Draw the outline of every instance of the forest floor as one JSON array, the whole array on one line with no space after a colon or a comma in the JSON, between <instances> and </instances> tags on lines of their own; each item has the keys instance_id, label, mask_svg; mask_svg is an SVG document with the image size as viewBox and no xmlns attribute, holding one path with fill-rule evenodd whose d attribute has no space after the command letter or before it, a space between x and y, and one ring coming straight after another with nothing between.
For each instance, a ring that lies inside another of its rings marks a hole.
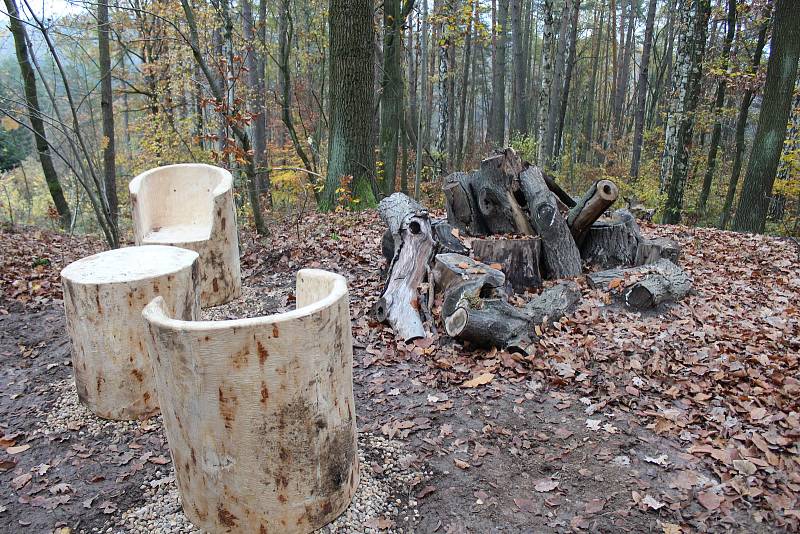
<instances>
[{"instance_id":1,"label":"forest floor","mask_svg":"<svg viewBox=\"0 0 800 534\"><path fill-rule=\"evenodd\" d=\"M380 239L384 228L373 211L358 214L312 215L273 223L274 235L259 241L246 230L241 235L244 288L242 299L204 312L210 318L253 316L291 308L295 273L301 267L318 267L341 273L349 280L355 351L354 375L363 479L352 507L328 530L344 532L604 532L797 531L800 526L800 277L800 252L793 241L684 227L644 225L643 234L676 238L683 246L682 264L695 281L693 293L681 302L642 315L620 308L608 294L588 289L582 279L583 300L577 310L543 333L531 357L468 347L437 334L409 345L396 341L389 327L374 323L368 312L382 291ZM0 532L193 532L181 511L160 418L124 423L98 420L78 403L72 380L58 274L68 262L103 248L99 241L30 229L3 229L0 238Z\"/></svg>"}]
</instances>

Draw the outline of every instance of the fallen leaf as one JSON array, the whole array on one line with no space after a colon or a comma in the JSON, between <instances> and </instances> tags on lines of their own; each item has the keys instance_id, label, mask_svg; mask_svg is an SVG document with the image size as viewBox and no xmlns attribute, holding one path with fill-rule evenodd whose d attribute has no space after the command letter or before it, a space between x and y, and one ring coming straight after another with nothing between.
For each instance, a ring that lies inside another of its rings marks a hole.
<instances>
[{"instance_id":1,"label":"fallen leaf","mask_svg":"<svg viewBox=\"0 0 800 534\"><path fill-rule=\"evenodd\" d=\"M711 491L706 491L698 493L698 500L707 510L712 511L717 510L721 504L724 500L724 496L715 493Z\"/></svg>"},{"instance_id":2,"label":"fallen leaf","mask_svg":"<svg viewBox=\"0 0 800 534\"><path fill-rule=\"evenodd\" d=\"M659 501L654 498L647 493L643 499L642 498L642 503L652 509L657 510L665 506L665 503Z\"/></svg>"},{"instance_id":3,"label":"fallen leaf","mask_svg":"<svg viewBox=\"0 0 800 534\"><path fill-rule=\"evenodd\" d=\"M521 498L514 498L513 500L515 504L521 511L529 513L537 513L537 509L535 501L531 499Z\"/></svg>"},{"instance_id":4,"label":"fallen leaf","mask_svg":"<svg viewBox=\"0 0 800 534\"><path fill-rule=\"evenodd\" d=\"M471 466L469 463L458 458L454 458L454 464L459 468L463 470L466 469L470 468Z\"/></svg>"},{"instance_id":5,"label":"fallen leaf","mask_svg":"<svg viewBox=\"0 0 800 534\"><path fill-rule=\"evenodd\" d=\"M18 476L11 480L11 487L16 491L20 489L26 485L32 479L32 475L29 473L25 473Z\"/></svg>"},{"instance_id":6,"label":"fallen leaf","mask_svg":"<svg viewBox=\"0 0 800 534\"><path fill-rule=\"evenodd\" d=\"M495 375L492 373L485 373L466 381L460 385L461 387L470 388L474 388L481 385L484 385L492 381Z\"/></svg>"},{"instance_id":7,"label":"fallen leaf","mask_svg":"<svg viewBox=\"0 0 800 534\"><path fill-rule=\"evenodd\" d=\"M535 484L534 489L538 492L549 492L553 490L558 487L559 483L558 481L551 479L542 479Z\"/></svg>"},{"instance_id":8,"label":"fallen leaf","mask_svg":"<svg viewBox=\"0 0 800 534\"><path fill-rule=\"evenodd\" d=\"M5 450L9 454L13 455L21 453L27 451L32 446L29 444L23 444L25 445L10 447Z\"/></svg>"}]
</instances>

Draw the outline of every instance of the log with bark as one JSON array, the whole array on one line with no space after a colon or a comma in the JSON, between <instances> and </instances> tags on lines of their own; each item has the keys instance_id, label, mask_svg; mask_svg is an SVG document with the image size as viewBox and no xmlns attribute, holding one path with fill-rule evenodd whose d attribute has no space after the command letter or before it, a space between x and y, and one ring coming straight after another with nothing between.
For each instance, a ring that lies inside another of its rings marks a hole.
<instances>
[{"instance_id":1,"label":"log with bark","mask_svg":"<svg viewBox=\"0 0 800 534\"><path fill-rule=\"evenodd\" d=\"M587 263L607 268L616 267L624 265L634 265L637 254L637 249L641 236L640 231L635 219L629 211L624 209L615 211L611 218L603 218L595 222L586 232L581 245L581 256Z\"/></svg>"},{"instance_id":2,"label":"log with bark","mask_svg":"<svg viewBox=\"0 0 800 534\"><path fill-rule=\"evenodd\" d=\"M466 235L477 236L487 235L489 232L478 208L477 200L472 187L473 177L479 171L475 171L471 173L456 172L446 177L443 189L446 200L447 221Z\"/></svg>"},{"instance_id":3,"label":"log with bark","mask_svg":"<svg viewBox=\"0 0 800 534\"><path fill-rule=\"evenodd\" d=\"M487 286L504 291L506 284L506 277L503 272L467 256L453 253L443 253L435 256L432 272L435 289L439 294L459 282L480 277L485 278Z\"/></svg>"},{"instance_id":4,"label":"log with bark","mask_svg":"<svg viewBox=\"0 0 800 534\"><path fill-rule=\"evenodd\" d=\"M521 293L528 289L542 287L542 277L540 272L541 250L541 238L537 237L519 238L510 237L505 239L474 239L471 244L473 253L476 260L490 264L499 264L514 292Z\"/></svg>"},{"instance_id":5,"label":"log with bark","mask_svg":"<svg viewBox=\"0 0 800 534\"><path fill-rule=\"evenodd\" d=\"M602 216L605 212L617 199L619 194L617 186L609 180L600 180L595 182L579 201L570 209L567 220L574 238L580 244L584 235L587 230L598 218Z\"/></svg>"},{"instance_id":6,"label":"log with bark","mask_svg":"<svg viewBox=\"0 0 800 534\"><path fill-rule=\"evenodd\" d=\"M381 218L388 227L393 239L393 256L388 269L388 278L382 294L374 309L375 317L381 322L388 321L397 335L408 341L426 336L420 312L421 308L427 306L420 294L420 289L427 276L430 261L435 245L431 223L426 209L403 193L395 193L380 202L378 210Z\"/></svg>"},{"instance_id":7,"label":"log with bark","mask_svg":"<svg viewBox=\"0 0 800 534\"><path fill-rule=\"evenodd\" d=\"M602 289L606 291L622 290L616 293L621 296L626 306L635 309L642 309L653 308L663 302L679 300L688 294L692 286L692 280L681 268L671 261L662 258L653 263L625 269L617 268L589 274L587 278L590 287Z\"/></svg>"},{"instance_id":8,"label":"log with bark","mask_svg":"<svg viewBox=\"0 0 800 534\"><path fill-rule=\"evenodd\" d=\"M578 284L572 280L568 280L545 290L538 296L529 302L525 307L525 311L531 318L532 324L539 325L547 321L554 322L558 320L563 316L573 311L581 299L581 293Z\"/></svg>"}]
</instances>

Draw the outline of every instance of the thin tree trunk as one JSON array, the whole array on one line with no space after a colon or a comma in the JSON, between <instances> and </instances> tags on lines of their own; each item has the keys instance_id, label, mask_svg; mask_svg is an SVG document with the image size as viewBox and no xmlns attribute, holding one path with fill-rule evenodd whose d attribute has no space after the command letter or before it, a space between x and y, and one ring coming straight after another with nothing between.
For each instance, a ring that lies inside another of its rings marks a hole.
<instances>
[{"instance_id":1,"label":"thin tree trunk","mask_svg":"<svg viewBox=\"0 0 800 534\"><path fill-rule=\"evenodd\" d=\"M735 143L734 156L731 175L719 224L720 229L726 229L730 221L732 207L739 181L744 151L745 133L749 111L755 92L754 88L748 88L743 94L737 117L735 132ZM769 23L764 23L759 33L754 53L750 71L752 73L756 72L760 64L766 42L766 38L769 27Z\"/></svg>"},{"instance_id":2,"label":"thin tree trunk","mask_svg":"<svg viewBox=\"0 0 800 534\"><path fill-rule=\"evenodd\" d=\"M466 122L467 100L467 96L470 86L469 81L470 69L472 61L472 29L473 17L477 15L477 3L473 0L469 0L470 12L467 25L467 31L465 40L464 63L460 92L460 109L458 119L458 137L456 149L456 167L460 169L463 163L464 145L464 131Z\"/></svg>"},{"instance_id":3,"label":"thin tree trunk","mask_svg":"<svg viewBox=\"0 0 800 534\"><path fill-rule=\"evenodd\" d=\"M58 177L52 158L39 103L35 76L30 57L32 53L28 46L27 33L24 25L19 18L19 13L15 0L4 0L9 16L9 27L14 39L15 50L23 81L28 115L34 135L37 150L47 186L59 216L62 228L69 229L71 218L71 213Z\"/></svg>"},{"instance_id":4,"label":"thin tree trunk","mask_svg":"<svg viewBox=\"0 0 800 534\"><path fill-rule=\"evenodd\" d=\"M540 165L544 168L550 167L553 154L556 125L560 109L561 98L563 91L563 80L568 29L571 11L576 0L567 0L562 10L557 49L555 55L553 71L553 77L550 89L547 120L540 161Z\"/></svg>"},{"instance_id":5,"label":"thin tree trunk","mask_svg":"<svg viewBox=\"0 0 800 534\"><path fill-rule=\"evenodd\" d=\"M581 145L581 154L580 158L585 164L592 153L594 117L597 81L597 76L600 63L600 53L605 12L600 8L599 24L593 32L594 45L591 59L591 72L589 80L589 85L586 97L587 101L587 106L584 124L584 128L583 141Z\"/></svg>"},{"instance_id":6,"label":"thin tree trunk","mask_svg":"<svg viewBox=\"0 0 800 534\"><path fill-rule=\"evenodd\" d=\"M428 4L427 0L423 0L421 48L421 56L418 64L421 71L421 81L418 93L423 98L418 109L423 110L428 110L428 93L427 89L428 81L427 57L428 49ZM416 153L414 198L419 199L420 193L421 179L423 163L423 152L425 135L426 113L420 113L418 117L418 128Z\"/></svg>"},{"instance_id":7,"label":"thin tree trunk","mask_svg":"<svg viewBox=\"0 0 800 534\"><path fill-rule=\"evenodd\" d=\"M563 130L566 113L568 105L572 75L576 60L576 45L579 14L581 0L573 0L574 3L570 28L569 45L569 49L564 80L564 86L560 104L560 112L554 138L554 156L557 161L560 154Z\"/></svg>"},{"instance_id":8,"label":"thin tree trunk","mask_svg":"<svg viewBox=\"0 0 800 534\"><path fill-rule=\"evenodd\" d=\"M506 117L505 106L506 78L506 47L507 23L509 8L509 0L498 0L497 19L494 30L496 34L493 53L491 106L489 116L489 130L487 134L488 141L498 147L505 145L505 121Z\"/></svg>"},{"instance_id":9,"label":"thin tree trunk","mask_svg":"<svg viewBox=\"0 0 800 534\"><path fill-rule=\"evenodd\" d=\"M522 25L523 21L522 10L522 0L511 0L511 20L514 76L513 81L512 101L513 111L512 134L525 135L527 131L526 111L527 107L523 98L525 83L525 73L527 64L524 58L524 38Z\"/></svg>"},{"instance_id":10,"label":"thin tree trunk","mask_svg":"<svg viewBox=\"0 0 800 534\"><path fill-rule=\"evenodd\" d=\"M720 77L717 87L714 104L712 111L716 117L711 138L706 170L700 195L698 200L697 211L701 216L705 215L707 203L710 193L716 166L717 153L722 131L722 125L720 115L725 99L727 72ZM737 7L736 0L728 0L727 27L721 55L723 69L727 70L727 64L735 34Z\"/></svg>"},{"instance_id":11,"label":"thin tree trunk","mask_svg":"<svg viewBox=\"0 0 800 534\"><path fill-rule=\"evenodd\" d=\"M552 52L554 36L553 33L553 0L544 0L543 5L544 15L544 22L542 40L542 81L538 104L538 109L539 119L537 127L538 151L538 160L541 166L544 156L544 143L550 99L551 88L553 81L553 65Z\"/></svg>"},{"instance_id":12,"label":"thin tree trunk","mask_svg":"<svg viewBox=\"0 0 800 534\"><path fill-rule=\"evenodd\" d=\"M647 94L647 89L649 78L649 70L650 56L653 38L653 31L656 9L657 0L649 0L649 4L647 16L641 60L641 65L636 92L635 120L630 175L633 180L637 180L639 176L644 127L644 123Z\"/></svg>"},{"instance_id":13,"label":"thin tree trunk","mask_svg":"<svg viewBox=\"0 0 800 534\"><path fill-rule=\"evenodd\" d=\"M767 211L769 205L791 109L793 92L797 74L800 55L800 2L793 0L776 0L770 49L764 93L758 126L732 228L737 231L762 233L765 227Z\"/></svg>"},{"instance_id":14,"label":"thin tree trunk","mask_svg":"<svg viewBox=\"0 0 800 534\"><path fill-rule=\"evenodd\" d=\"M99 0L97 8L99 63L101 78L101 106L102 116L104 177L105 201L107 205L111 224L117 227L118 223L118 205L116 175L114 118L109 35L109 16L107 0ZM118 241L115 246L119 245Z\"/></svg>"},{"instance_id":15,"label":"thin tree trunk","mask_svg":"<svg viewBox=\"0 0 800 534\"><path fill-rule=\"evenodd\" d=\"M668 193L663 220L667 224L678 224L681 219L685 185L688 178L690 154L694 121L694 114L699 98L702 64L705 48L708 17L710 13L710 0L682 0L681 5L682 24L677 62L675 70L670 115L665 134L665 144L660 177L661 191Z\"/></svg>"}]
</instances>

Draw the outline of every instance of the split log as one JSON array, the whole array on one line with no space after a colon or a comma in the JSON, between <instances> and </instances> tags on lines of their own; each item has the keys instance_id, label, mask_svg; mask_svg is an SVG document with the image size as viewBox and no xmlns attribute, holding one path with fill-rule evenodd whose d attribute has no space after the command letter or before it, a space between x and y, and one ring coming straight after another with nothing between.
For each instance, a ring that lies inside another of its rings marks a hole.
<instances>
[{"instance_id":1,"label":"split log","mask_svg":"<svg viewBox=\"0 0 800 534\"><path fill-rule=\"evenodd\" d=\"M477 278L460 281L448 288L445 294L442 306L442 317L446 332L449 336L469 341L479 346L493 346L513 351L528 353L533 342L530 336L530 317L521 310L511 305L504 299L496 297L496 289L490 284L488 275L483 275Z\"/></svg>"},{"instance_id":2,"label":"split log","mask_svg":"<svg viewBox=\"0 0 800 534\"><path fill-rule=\"evenodd\" d=\"M429 262L434 250L434 242L431 224L427 211L418 203L403 193L395 193L380 202L378 210L381 218L388 227L393 237L394 255L389 267L389 276L381 297L374 309L375 316L380 322L388 321L397 335L407 341L426 336L419 310L422 305L420 301L419 289L426 277Z\"/></svg>"},{"instance_id":3,"label":"split log","mask_svg":"<svg viewBox=\"0 0 800 534\"><path fill-rule=\"evenodd\" d=\"M601 217L610 206L617 200L619 193L617 186L611 180L600 180L595 182L579 201L570 210L567 221L576 242L580 243L583 235L586 231L597 219Z\"/></svg>"},{"instance_id":4,"label":"split log","mask_svg":"<svg viewBox=\"0 0 800 534\"><path fill-rule=\"evenodd\" d=\"M581 298L581 293L577 283L571 280L559 284L545 290L538 296L529 302L524 308L526 313L530 316L533 325L541 324L546 321L555 322L568 313L574 310Z\"/></svg>"},{"instance_id":5,"label":"split log","mask_svg":"<svg viewBox=\"0 0 800 534\"><path fill-rule=\"evenodd\" d=\"M625 269L612 269L590 274L586 277L590 286L608 291L618 286L624 289L621 293L626 306L636 309L652 308L663 302L679 300L688 294L692 286L692 280L682 269L672 262L662 258L654 263Z\"/></svg>"},{"instance_id":6,"label":"split log","mask_svg":"<svg viewBox=\"0 0 800 534\"><path fill-rule=\"evenodd\" d=\"M528 289L542 287L542 279L539 266L541 257L541 239L537 236L532 238L482 239L473 239L472 244L473 254L477 260L486 263L494 263L502 265L502 270L515 293L521 293Z\"/></svg>"},{"instance_id":7,"label":"split log","mask_svg":"<svg viewBox=\"0 0 800 534\"><path fill-rule=\"evenodd\" d=\"M641 236L639 228L633 216L625 209L615 211L611 219L601 219L595 222L587 231L581 244L581 257L588 263L607 268L617 267L623 265L634 265L637 254L637 249Z\"/></svg>"},{"instance_id":8,"label":"split log","mask_svg":"<svg viewBox=\"0 0 800 534\"><path fill-rule=\"evenodd\" d=\"M462 281L483 278L485 287L501 290L506 286L506 278L503 272L461 254L446 253L436 255L432 271L436 292L443 292L448 288Z\"/></svg>"},{"instance_id":9,"label":"split log","mask_svg":"<svg viewBox=\"0 0 800 534\"><path fill-rule=\"evenodd\" d=\"M435 242L435 253L446 253L467 254L470 252L457 237L453 233L454 227L444 220L431 220L432 235ZM388 267L390 266L395 254L395 239L390 229L387 229L383 234L381 246L383 255L387 262L387 269L385 274L388 274Z\"/></svg>"},{"instance_id":10,"label":"split log","mask_svg":"<svg viewBox=\"0 0 800 534\"><path fill-rule=\"evenodd\" d=\"M478 208L477 199L472 185L475 180L475 175L480 171L475 171L471 173L456 172L446 177L443 187L446 201L447 222L467 235L476 236L487 235L489 231Z\"/></svg>"},{"instance_id":11,"label":"split log","mask_svg":"<svg viewBox=\"0 0 800 534\"><path fill-rule=\"evenodd\" d=\"M653 263L663 258L673 262L677 265L679 261L681 249L679 244L674 240L666 238L656 238L654 239L641 239L638 244L635 261L635 265L641 265Z\"/></svg>"},{"instance_id":12,"label":"split log","mask_svg":"<svg viewBox=\"0 0 800 534\"><path fill-rule=\"evenodd\" d=\"M580 254L566 222L559 212L555 197L547 187L540 169L532 166L524 170L518 177L518 184L520 196L523 200L523 205L536 232L542 238L542 250L543 262L546 278L562 278L580 275L582 270Z\"/></svg>"},{"instance_id":13,"label":"split log","mask_svg":"<svg viewBox=\"0 0 800 534\"><path fill-rule=\"evenodd\" d=\"M477 192L477 198L478 206L489 230L493 234L512 234L533 235L534 231L528 218L521 205L518 197L514 192L514 182L523 168L523 162L513 149L509 148L502 150L498 150L491 156L481 161L480 180L474 183L473 187Z\"/></svg>"}]
</instances>

